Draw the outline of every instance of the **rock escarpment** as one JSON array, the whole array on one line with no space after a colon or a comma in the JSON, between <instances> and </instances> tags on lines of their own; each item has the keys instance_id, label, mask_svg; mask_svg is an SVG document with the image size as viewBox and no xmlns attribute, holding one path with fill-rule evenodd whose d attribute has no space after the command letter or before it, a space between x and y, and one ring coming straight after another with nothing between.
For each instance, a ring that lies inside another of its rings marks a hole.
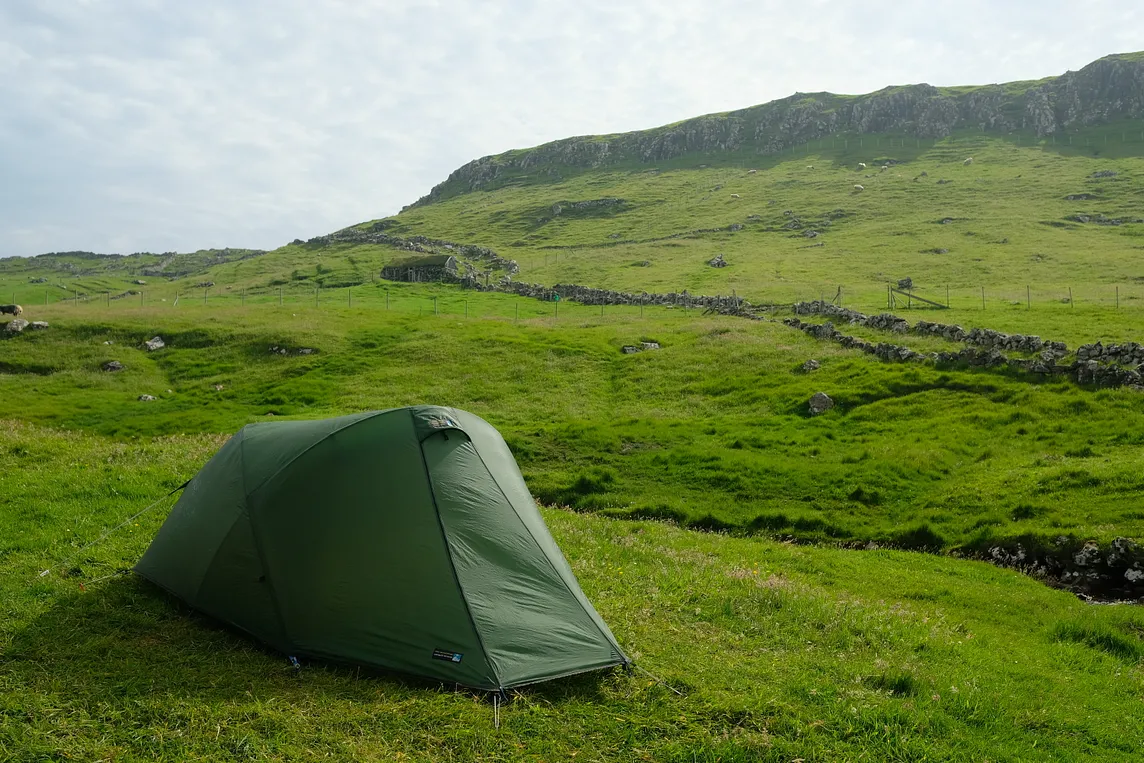
<instances>
[{"instance_id":1,"label":"rock escarpment","mask_svg":"<svg viewBox=\"0 0 1144 763\"><path fill-rule=\"evenodd\" d=\"M411 206L425 205L474 190L492 188L518 176L561 178L568 170L598 168L633 162L652 164L688 155L750 152L763 155L776 154L805 142L832 136L890 133L924 139L943 138L962 128L1002 134L1017 130L1031 131L1040 136L1131 118L1144 118L1144 54L1105 56L1077 71L1034 82L964 88L939 88L926 84L891 87L858 97L845 97L829 93L797 94L761 105L722 114L708 115L649 130L604 136L581 136L554 141L541 146L484 157L465 164Z\"/></svg>"}]
</instances>

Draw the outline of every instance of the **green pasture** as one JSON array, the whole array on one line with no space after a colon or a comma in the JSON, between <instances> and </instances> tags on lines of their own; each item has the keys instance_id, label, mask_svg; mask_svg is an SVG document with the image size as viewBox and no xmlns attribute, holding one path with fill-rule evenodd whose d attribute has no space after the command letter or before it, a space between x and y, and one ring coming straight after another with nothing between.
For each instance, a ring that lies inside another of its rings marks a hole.
<instances>
[{"instance_id":1,"label":"green pasture","mask_svg":"<svg viewBox=\"0 0 1144 763\"><path fill-rule=\"evenodd\" d=\"M835 550L695 533L652 522L619 522L552 509L544 515L586 592L641 669L564 680L513 693L496 726L488 698L438 684L311 663L296 672L284 658L197 615L138 578L113 574L133 564L161 523L168 501L87 549L82 546L188 478L223 441L218 435L175 434L126 440L0 421L0 634L0 760L207 760L616 761L1036 761L1129 760L1144 746L1143 618L1135 607L1093 607L1021 575L980 563L908 552Z\"/></svg>"}]
</instances>

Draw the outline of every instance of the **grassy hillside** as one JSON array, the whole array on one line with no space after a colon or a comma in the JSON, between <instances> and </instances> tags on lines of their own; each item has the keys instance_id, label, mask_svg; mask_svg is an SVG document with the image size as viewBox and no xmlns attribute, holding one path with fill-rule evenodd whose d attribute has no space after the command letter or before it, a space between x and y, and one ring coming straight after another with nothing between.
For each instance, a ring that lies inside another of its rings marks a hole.
<instances>
[{"instance_id":1,"label":"grassy hillside","mask_svg":"<svg viewBox=\"0 0 1144 763\"><path fill-rule=\"evenodd\" d=\"M286 660L189 612L139 579L120 577L90 582L134 562L162 521L163 509L141 516L103 543L77 554L78 547L191 475L222 440L208 435L174 435L123 442L7 421L0 423L0 519L8 529L0 539L0 760L294 760L298 759L679 761L976 760L1129 760L1144 744L1143 618L1135 607L1092 607L1017 574L978 563L899 552L848 552L692 533L654 523L621 523L554 510L544 514L586 591L638 665L656 675L611 673L546 684L514 694L494 729L492 705L480 696L425 682L308 664L296 673Z\"/></svg>"},{"instance_id":2,"label":"grassy hillside","mask_svg":"<svg viewBox=\"0 0 1144 763\"><path fill-rule=\"evenodd\" d=\"M1140 491L1144 420L1136 391L1088 390L1063 380L1043 382L1005 373L887 364L816 341L777 322L753 322L665 309L605 309L566 305L558 318L553 305L495 294L439 294L436 317L429 288L395 289L387 311L382 287L359 287L355 306L260 303L110 308L61 304L36 312L53 326L0 343L0 416L121 438L202 432L225 433L270 415L314 417L418 403L448 403L483 415L506 433L534 493L546 502L620 515L657 516L811 540L951 547L998 537L1073 535L1101 540L1142 534L1144 515L1128 497ZM806 402L816 390L830 393L838 407L825 417L809 417ZM646 339L663 348L626 356L620 348ZM169 346L152 354L140 348L142 340L161 335ZM811 375L797 371L812 356L823 366ZM126 364L122 373L99 370L109 359Z\"/></svg>"}]
</instances>

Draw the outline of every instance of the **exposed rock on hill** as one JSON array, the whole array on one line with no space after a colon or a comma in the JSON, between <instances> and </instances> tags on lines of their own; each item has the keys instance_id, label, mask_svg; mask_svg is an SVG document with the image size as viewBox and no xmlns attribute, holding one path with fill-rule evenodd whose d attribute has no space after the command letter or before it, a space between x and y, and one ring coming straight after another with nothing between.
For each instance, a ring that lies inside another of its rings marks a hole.
<instances>
[{"instance_id":1,"label":"exposed rock on hill","mask_svg":"<svg viewBox=\"0 0 1144 763\"><path fill-rule=\"evenodd\" d=\"M829 93L797 94L762 105L720 114L708 115L649 130L621 134L567 138L532 148L477 159L461 167L412 206L424 205L478 189L494 187L519 176L561 178L568 168L593 168L632 162L655 163L684 156L746 151L771 155L805 142L835 135L856 135L888 132L929 139L944 137L961 128L1003 133L1019 129L1046 135L1072 128L1103 124L1118 119L1144 117L1144 56L1137 53L1104 57L1079 70L1044 80L967 88L939 88L926 84L890 87L862 96L841 96Z\"/></svg>"}]
</instances>

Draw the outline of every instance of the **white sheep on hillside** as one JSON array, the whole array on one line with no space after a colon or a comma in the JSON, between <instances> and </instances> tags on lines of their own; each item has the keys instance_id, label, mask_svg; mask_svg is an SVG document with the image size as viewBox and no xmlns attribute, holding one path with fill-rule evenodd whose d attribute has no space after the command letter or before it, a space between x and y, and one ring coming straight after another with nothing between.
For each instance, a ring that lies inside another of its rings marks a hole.
<instances>
[{"instance_id":1,"label":"white sheep on hillside","mask_svg":"<svg viewBox=\"0 0 1144 763\"><path fill-rule=\"evenodd\" d=\"M973 157L968 157L963 161L963 165L966 166L971 165L973 162Z\"/></svg>"},{"instance_id":2,"label":"white sheep on hillside","mask_svg":"<svg viewBox=\"0 0 1144 763\"><path fill-rule=\"evenodd\" d=\"M749 169L747 172L747 174L756 174L758 170L754 169Z\"/></svg>"},{"instance_id":3,"label":"white sheep on hillside","mask_svg":"<svg viewBox=\"0 0 1144 763\"><path fill-rule=\"evenodd\" d=\"M864 186L859 184L855 184L853 189L857 192L864 191Z\"/></svg>"},{"instance_id":4,"label":"white sheep on hillside","mask_svg":"<svg viewBox=\"0 0 1144 763\"><path fill-rule=\"evenodd\" d=\"M865 170L867 167L866 163L862 162L858 162L858 169L861 170Z\"/></svg>"},{"instance_id":5,"label":"white sheep on hillside","mask_svg":"<svg viewBox=\"0 0 1144 763\"><path fill-rule=\"evenodd\" d=\"M734 193L729 196L733 199L737 199L741 198L740 195L741 194L736 194Z\"/></svg>"}]
</instances>

